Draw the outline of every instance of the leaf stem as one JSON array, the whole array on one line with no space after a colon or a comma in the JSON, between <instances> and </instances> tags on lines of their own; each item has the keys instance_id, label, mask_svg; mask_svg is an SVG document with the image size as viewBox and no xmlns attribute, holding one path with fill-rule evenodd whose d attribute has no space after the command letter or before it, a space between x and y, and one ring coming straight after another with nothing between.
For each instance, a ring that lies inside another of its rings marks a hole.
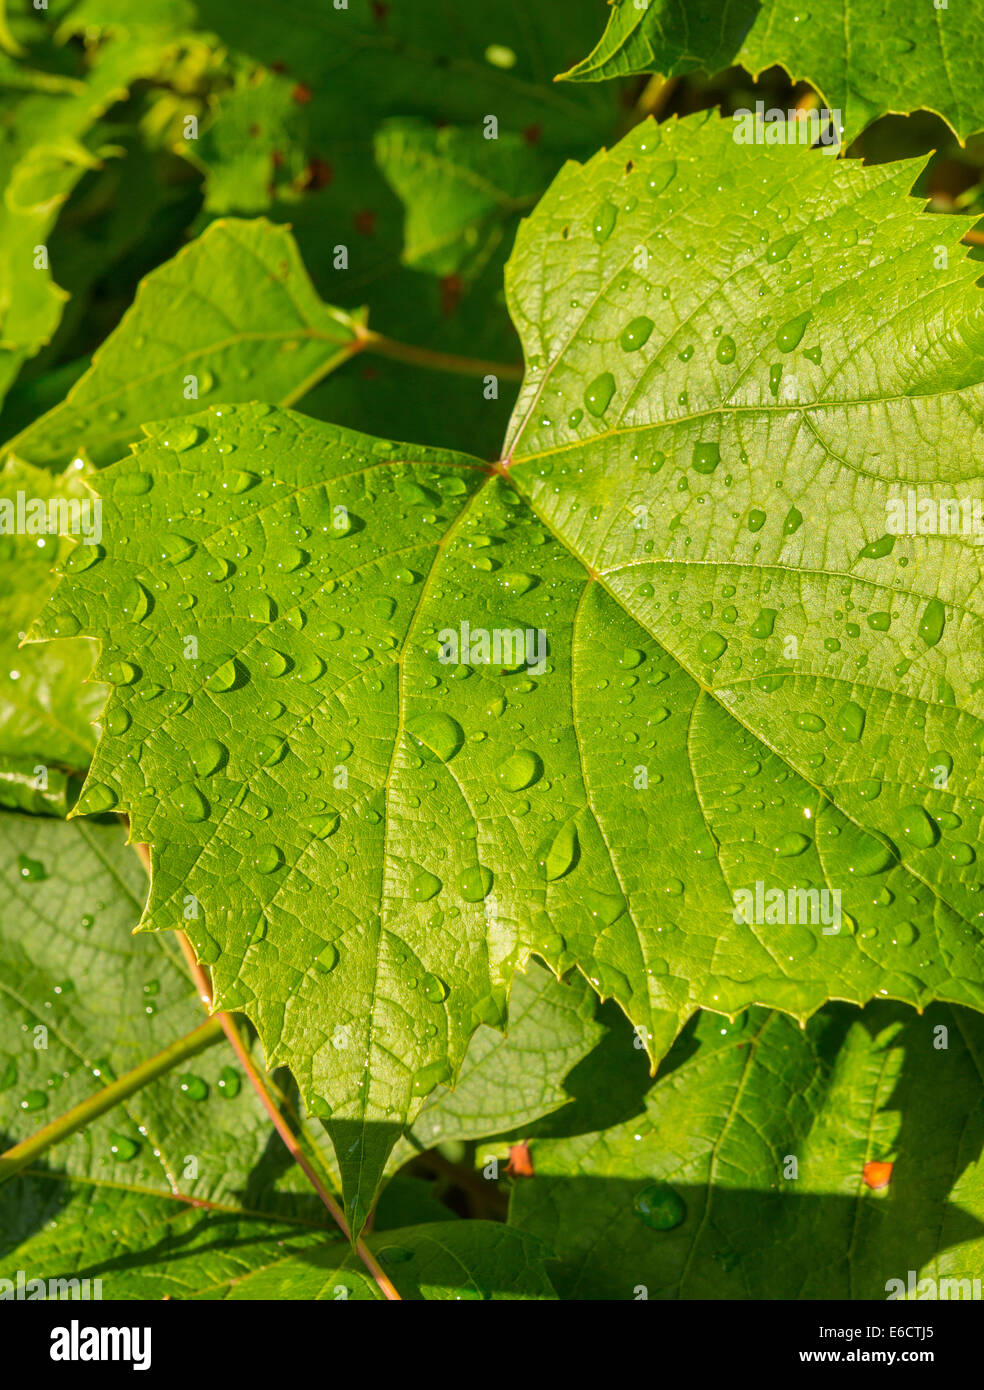
<instances>
[{"instance_id":1,"label":"leaf stem","mask_svg":"<svg viewBox=\"0 0 984 1390\"><path fill-rule=\"evenodd\" d=\"M362 337L363 349L394 360L422 367L469 376L485 376L492 375L504 380L520 382L523 378L524 370L522 364L501 363L480 359L475 359L437 351L401 342L367 329Z\"/></svg>"},{"instance_id":2,"label":"leaf stem","mask_svg":"<svg viewBox=\"0 0 984 1390\"><path fill-rule=\"evenodd\" d=\"M83 1128L147 1085L183 1062L212 1046L223 1037L222 1021L217 1017L207 1020L189 1033L54 1120L30 1137L0 1155L0 1184L10 1179L49 1149Z\"/></svg>"},{"instance_id":3,"label":"leaf stem","mask_svg":"<svg viewBox=\"0 0 984 1390\"><path fill-rule=\"evenodd\" d=\"M213 1015L209 1022L217 1025L226 1036L257 1095L267 1112L286 1147L347 1239L351 1241L351 1232L341 1206L314 1170L246 1049L234 1019L230 1013L221 1012ZM200 999L206 1008L211 1007L211 983L206 972L195 956L192 946L185 933L179 930L176 935ZM384 1295L389 1301L400 1301L400 1296L372 1253L361 1238L354 1243L356 1251ZM147 872L151 873L151 860L148 846L138 842L134 847Z\"/></svg>"}]
</instances>

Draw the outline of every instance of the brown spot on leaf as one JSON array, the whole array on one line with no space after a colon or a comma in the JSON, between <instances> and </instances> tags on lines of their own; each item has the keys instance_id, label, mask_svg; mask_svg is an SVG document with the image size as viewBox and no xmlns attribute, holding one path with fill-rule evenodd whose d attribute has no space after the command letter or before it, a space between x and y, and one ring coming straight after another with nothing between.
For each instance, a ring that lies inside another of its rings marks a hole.
<instances>
[{"instance_id":1,"label":"brown spot on leaf","mask_svg":"<svg viewBox=\"0 0 984 1390\"><path fill-rule=\"evenodd\" d=\"M302 83L298 83L292 90L291 95L293 100L300 104L306 104L310 102L312 98L312 92L310 88Z\"/></svg>"},{"instance_id":2,"label":"brown spot on leaf","mask_svg":"<svg viewBox=\"0 0 984 1390\"><path fill-rule=\"evenodd\" d=\"M454 273L443 277L440 281L441 303L441 312L444 317L449 317L455 312L464 290L464 282L458 274Z\"/></svg>"},{"instance_id":3,"label":"brown spot on leaf","mask_svg":"<svg viewBox=\"0 0 984 1390\"><path fill-rule=\"evenodd\" d=\"M527 143L533 145L538 143L542 136L542 126L538 123L534 123L524 129L523 136Z\"/></svg>"},{"instance_id":4,"label":"brown spot on leaf","mask_svg":"<svg viewBox=\"0 0 984 1390\"><path fill-rule=\"evenodd\" d=\"M334 174L333 167L330 163L317 157L312 157L301 179L301 186L305 191L314 192L326 187L332 182Z\"/></svg>"},{"instance_id":5,"label":"brown spot on leaf","mask_svg":"<svg viewBox=\"0 0 984 1390\"><path fill-rule=\"evenodd\" d=\"M366 236L371 236L375 233L376 213L372 210L361 210L356 213L353 220L355 229L359 234Z\"/></svg>"}]
</instances>

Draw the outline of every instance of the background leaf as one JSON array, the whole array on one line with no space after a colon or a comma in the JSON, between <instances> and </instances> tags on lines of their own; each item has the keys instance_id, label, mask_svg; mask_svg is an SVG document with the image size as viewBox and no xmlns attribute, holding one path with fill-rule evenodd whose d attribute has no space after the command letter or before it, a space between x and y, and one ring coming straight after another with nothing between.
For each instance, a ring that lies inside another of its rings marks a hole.
<instances>
[{"instance_id":1,"label":"background leaf","mask_svg":"<svg viewBox=\"0 0 984 1390\"><path fill-rule=\"evenodd\" d=\"M20 647L20 642L56 583L52 568L75 548L75 541L56 534L15 533L19 493L26 511L28 501L45 502L63 498L91 504L92 496L84 482L85 470L72 465L57 475L9 458L0 473L0 509L5 519L0 531L0 593L7 622L0 637L0 768L18 766L20 774L38 784L35 766L47 766L49 781L61 770L86 770L96 740L92 725L105 703L107 688L87 680L95 657L92 644L81 638L65 641L56 648ZM81 543L82 555L94 554L92 546Z\"/></svg>"},{"instance_id":2,"label":"background leaf","mask_svg":"<svg viewBox=\"0 0 984 1390\"><path fill-rule=\"evenodd\" d=\"M797 80L806 79L819 91L827 106L840 112L850 137L887 112L908 112L921 109L939 113L962 139L983 127L975 84L983 53L979 9L975 4L947 8L925 7L902 14L889 0L844 0L805 12L794 0L777 0L764 6L756 0L741 0L723 10L712 0L684 5L678 0L652 0L640 7L631 0L613 0L604 34L589 56L563 75L569 80L585 82L653 71L667 77L699 69L712 73L738 63L754 76L779 63Z\"/></svg>"},{"instance_id":3,"label":"background leaf","mask_svg":"<svg viewBox=\"0 0 984 1390\"><path fill-rule=\"evenodd\" d=\"M920 1017L896 1005L873 1004L862 1012L839 1004L824 1009L802 1030L783 1016L754 1009L731 1025L704 1013L694 1034L681 1040L636 1116L610 1128L533 1141L534 1176L513 1188L509 1221L541 1237L559 1257L551 1275L562 1299L637 1298L642 1285L649 1299L885 1299L895 1278L978 1279L983 1241L981 1148L984 1130L980 1096L984 1032L979 1014L936 1006ZM862 1175L870 1162L892 1163L889 1185L873 1191Z\"/></svg>"},{"instance_id":4,"label":"background leaf","mask_svg":"<svg viewBox=\"0 0 984 1390\"><path fill-rule=\"evenodd\" d=\"M285 403L304 393L305 384L325 374L359 348L359 319L320 302L309 280L290 232L259 220L216 222L174 259L148 276L122 323L98 351L89 370L71 387L65 400L13 438L8 446L37 463L54 465L84 446L87 456L100 465L119 457L151 417L197 411L209 395L227 400L264 398Z\"/></svg>"}]
</instances>

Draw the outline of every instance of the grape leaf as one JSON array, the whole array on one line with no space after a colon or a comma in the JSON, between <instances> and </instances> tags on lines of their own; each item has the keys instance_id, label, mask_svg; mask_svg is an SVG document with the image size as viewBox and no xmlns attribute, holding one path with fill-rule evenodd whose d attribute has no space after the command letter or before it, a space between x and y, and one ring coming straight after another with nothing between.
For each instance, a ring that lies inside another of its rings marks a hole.
<instances>
[{"instance_id":1,"label":"grape leaf","mask_svg":"<svg viewBox=\"0 0 984 1390\"><path fill-rule=\"evenodd\" d=\"M487 140L481 131L447 126L436 130L421 122L395 118L380 125L375 142L376 163L406 207L403 262L438 275L471 274L489 260L518 213L532 207L549 180L552 165L521 135L506 132L494 140Z\"/></svg>"},{"instance_id":2,"label":"grape leaf","mask_svg":"<svg viewBox=\"0 0 984 1390\"><path fill-rule=\"evenodd\" d=\"M338 365L359 348L360 319L322 303L311 285L290 232L260 219L217 221L178 255L146 277L127 316L96 353L91 366L70 389L65 400L13 438L7 446L36 463L54 465L70 457L84 444L86 455L99 465L118 458L146 420L162 412L172 416L201 409L200 398L221 396L224 401L261 397L287 404L305 391L307 383Z\"/></svg>"},{"instance_id":3,"label":"grape leaf","mask_svg":"<svg viewBox=\"0 0 984 1390\"><path fill-rule=\"evenodd\" d=\"M816 88L829 108L839 112L851 138L880 116L923 109L939 114L961 139L982 128L977 78L984 52L979 7L974 4L949 8L931 5L905 12L904 19L890 0L845 0L804 12L795 0L777 0L769 5L747 0L723 8L714 0L685 5L679 0L650 0L643 6L631 0L613 0L604 34L588 57L563 75L568 81L587 82L652 72L668 77L699 69L712 73L740 64L755 77L771 66L782 65L794 81L806 80Z\"/></svg>"},{"instance_id":4,"label":"grape leaf","mask_svg":"<svg viewBox=\"0 0 984 1390\"><path fill-rule=\"evenodd\" d=\"M563 1082L567 1073L590 1052L603 1031L594 1019L595 997L579 975L559 982L548 971L533 967L528 974L517 974L510 997L507 1035L481 1024L473 1036L453 1090L440 1086L428 1096L406 1137L398 1143L391 1156L390 1168L400 1167L413 1153L447 1142L475 1139L516 1131L569 1103L570 1097Z\"/></svg>"},{"instance_id":5,"label":"grape leaf","mask_svg":"<svg viewBox=\"0 0 984 1390\"><path fill-rule=\"evenodd\" d=\"M62 822L2 812L0 820L0 1118L4 1148L23 1139L202 1023L202 1007L172 936L130 935L146 897L147 875L119 825L84 821ZM122 1104L58 1146L28 1175L0 1185L0 1228L13 1240L21 1240L67 1202L72 1183L90 1184L103 1196L118 1188L185 1201L199 1200L315 1220L323 1232L329 1217L271 1131L270 1121L230 1049L222 1044L194 1058L187 1068L148 1084ZM184 1085L193 1076L201 1087Z\"/></svg>"},{"instance_id":6,"label":"grape leaf","mask_svg":"<svg viewBox=\"0 0 984 1390\"><path fill-rule=\"evenodd\" d=\"M640 1113L612 1128L531 1144L535 1177L513 1187L509 1222L542 1238L558 1258L550 1273L561 1298L883 1299L914 1270L917 1278L979 1279L984 1243L984 1123L980 1103L984 1021L969 1010L932 1006L922 1018L896 1005L879 1002L861 1012L846 1006L828 1006L802 1030L782 1015L754 1009L731 1025L702 1014L690 1054L653 1086ZM863 1176L868 1163L891 1163L890 1173L868 1170L871 1186Z\"/></svg>"},{"instance_id":7,"label":"grape leaf","mask_svg":"<svg viewBox=\"0 0 984 1390\"><path fill-rule=\"evenodd\" d=\"M18 646L54 586L53 565L73 549L73 542L54 533L18 533L18 497L22 498L26 523L28 504L62 500L91 505L91 496L84 483L84 470L71 466L59 476L9 458L0 473L0 594L7 622L0 637L0 768L9 768L15 762L42 793L45 781L57 780L57 770L86 769L96 740L92 725L105 701L107 690L96 683L85 684L94 659L93 645L82 638L47 648ZM47 769L47 777L35 771L36 767Z\"/></svg>"},{"instance_id":8,"label":"grape leaf","mask_svg":"<svg viewBox=\"0 0 984 1390\"><path fill-rule=\"evenodd\" d=\"M0 396L6 391L22 364L52 338L57 327L66 295L53 278L46 244L64 202L85 173L99 166L109 152L98 140L99 119L110 106L124 98L135 80L156 74L167 59L155 41L136 41L100 45L83 75L76 80L52 76L48 83L41 82L29 67L24 67L26 91L5 97L5 138L0 159L0 185L4 190L0 217Z\"/></svg>"},{"instance_id":9,"label":"grape leaf","mask_svg":"<svg viewBox=\"0 0 984 1390\"><path fill-rule=\"evenodd\" d=\"M521 232L509 271L510 306L525 341L528 370L501 465L370 439L262 406L230 407L153 428L133 456L98 475L108 553L61 584L36 630L42 638L86 632L105 641L95 673L113 684L104 735L78 813L121 807L155 856L146 928L179 926L188 894L203 907L191 939L214 976L218 1005L247 1012L271 1062L291 1065L307 1105L330 1123L354 1226L364 1220L389 1150L434 1086L452 1081L477 1025L501 1026L511 977L533 950L558 971L576 965L629 1015L656 1060L698 1006L730 1014L758 1002L806 1018L829 998L982 1003L976 767L959 753L978 729L976 551L956 537L885 537L885 501L900 480L946 496L963 475L949 443L980 414L981 299L956 244L967 219L942 223L905 204L909 170L847 166L796 147L735 147L723 122L702 117L678 125L642 127L585 166L568 165ZM736 919L733 894L761 887L782 896L806 889L841 895L840 927ZM932 263L946 227L955 253L912 304L899 304L895 279Z\"/></svg>"},{"instance_id":10,"label":"grape leaf","mask_svg":"<svg viewBox=\"0 0 984 1390\"><path fill-rule=\"evenodd\" d=\"M100 1278L107 1298L210 1297L381 1297L379 1289L346 1242L328 1228L328 1216L271 1130L268 1118L230 1051L218 1047L195 1058L190 1072L167 1074L51 1151L50 1158L0 1187L0 1278ZM201 1006L172 937L128 934L146 893L146 875L118 825L79 821L63 824L4 813L0 820L0 1118L4 1146L19 1140L201 1022ZM418 1194L379 1214L373 1244L403 1297L552 1297L538 1241L487 1222L463 1222ZM461 1230L442 1231L431 1224L383 1231L396 1215L426 1208ZM303 1134L288 1098L266 1077L267 1086Z\"/></svg>"},{"instance_id":11,"label":"grape leaf","mask_svg":"<svg viewBox=\"0 0 984 1390\"><path fill-rule=\"evenodd\" d=\"M479 257L462 237L426 264L410 257L403 233L434 224L436 208L455 214L431 179L415 177L426 142L454 144L470 167L468 202L474 216L476 174L486 187L524 172L518 195L539 192L564 157L586 155L608 139L620 116L618 87L562 88L551 78L592 39L599 15L596 0L567 0L562 27L543 9L518 10L512 0L499 0L449 11L443 0L393 0L385 9L366 0L351 0L344 11L320 0L306 6L302 23L284 26L275 14L257 6L246 15L228 0L201 0L200 22L229 46L234 83L215 103L215 118L189 153L206 172L205 215L266 212L273 220L289 220L315 283L324 297L339 305L367 305L375 330L440 351L506 363L518 361L517 343L503 302L501 269L519 218L516 207L483 224ZM515 392L504 379L494 402L463 384L454 389L431 372L397 362L352 363L318 389L316 406L304 401L306 413L374 433L385 418L389 436L485 454L503 432ZM395 146L389 121L412 121L421 135ZM496 139L484 139L490 118L497 122ZM465 186L455 181L463 210ZM443 137L435 126L456 128Z\"/></svg>"},{"instance_id":12,"label":"grape leaf","mask_svg":"<svg viewBox=\"0 0 984 1390\"><path fill-rule=\"evenodd\" d=\"M384 1296L346 1241L243 1211L175 1211L173 1202L131 1193L98 1193L75 1187L52 1229L44 1229L6 1256L0 1244L0 1279L15 1281L19 1269L29 1278L101 1278L101 1297L121 1300L169 1298L187 1300L380 1300ZM537 1239L496 1222L451 1220L375 1234L366 1241L404 1300L554 1299L555 1295L545 1271L546 1250Z\"/></svg>"}]
</instances>

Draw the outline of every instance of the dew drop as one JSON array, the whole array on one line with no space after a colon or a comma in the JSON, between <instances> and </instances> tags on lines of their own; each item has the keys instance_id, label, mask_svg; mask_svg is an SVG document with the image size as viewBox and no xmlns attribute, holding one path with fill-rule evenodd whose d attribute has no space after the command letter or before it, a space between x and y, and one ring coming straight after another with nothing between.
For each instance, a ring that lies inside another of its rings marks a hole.
<instances>
[{"instance_id":1,"label":"dew drop","mask_svg":"<svg viewBox=\"0 0 984 1390\"><path fill-rule=\"evenodd\" d=\"M200 776L208 776L215 772L224 762L227 756L227 749L222 743L214 739L205 739L194 744L189 751L192 765L196 773Z\"/></svg>"},{"instance_id":2,"label":"dew drop","mask_svg":"<svg viewBox=\"0 0 984 1390\"><path fill-rule=\"evenodd\" d=\"M603 372L593 379L585 389L583 398L585 406L592 415L596 417L602 416L609 405L615 392L615 381L611 372Z\"/></svg>"},{"instance_id":3,"label":"dew drop","mask_svg":"<svg viewBox=\"0 0 984 1390\"><path fill-rule=\"evenodd\" d=\"M175 803L184 820L191 823L198 823L206 820L208 813L208 806L204 798L193 783L187 782L180 785L175 794Z\"/></svg>"},{"instance_id":4,"label":"dew drop","mask_svg":"<svg viewBox=\"0 0 984 1390\"><path fill-rule=\"evenodd\" d=\"M853 701L847 701L841 707L836 716L836 724L844 741L850 743L858 742L861 738L865 724L866 714L865 710Z\"/></svg>"},{"instance_id":5,"label":"dew drop","mask_svg":"<svg viewBox=\"0 0 984 1390\"><path fill-rule=\"evenodd\" d=\"M554 836L544 841L537 852L537 865L540 875L548 881L555 881L566 875L574 866L579 855L579 842L576 829L572 822L568 822L561 826Z\"/></svg>"},{"instance_id":6,"label":"dew drop","mask_svg":"<svg viewBox=\"0 0 984 1390\"><path fill-rule=\"evenodd\" d=\"M671 1230L682 1224L686 1216L686 1208L684 1202L677 1192L666 1182L655 1182L646 1186L636 1194L633 1204L636 1215L647 1227L658 1230Z\"/></svg>"},{"instance_id":7,"label":"dew drop","mask_svg":"<svg viewBox=\"0 0 984 1390\"><path fill-rule=\"evenodd\" d=\"M340 823L340 815L335 810L311 816L304 821L304 828L318 839L323 840L329 838L337 830Z\"/></svg>"},{"instance_id":8,"label":"dew drop","mask_svg":"<svg viewBox=\"0 0 984 1390\"><path fill-rule=\"evenodd\" d=\"M199 427L189 424L179 426L170 432L169 436L163 441L164 447L179 451L184 451L196 446L205 436L205 431ZM202 386L203 390L208 389Z\"/></svg>"},{"instance_id":9,"label":"dew drop","mask_svg":"<svg viewBox=\"0 0 984 1390\"><path fill-rule=\"evenodd\" d=\"M632 352L638 350L647 342L654 328L654 323L652 319L646 316L639 316L630 321L623 330L620 339L620 345L625 352Z\"/></svg>"},{"instance_id":10,"label":"dew drop","mask_svg":"<svg viewBox=\"0 0 984 1390\"><path fill-rule=\"evenodd\" d=\"M698 645L698 656L705 662L713 662L722 656L727 649L729 643L720 633L711 630L703 635Z\"/></svg>"},{"instance_id":11,"label":"dew drop","mask_svg":"<svg viewBox=\"0 0 984 1390\"><path fill-rule=\"evenodd\" d=\"M94 783L87 786L79 799L76 809L82 814L98 814L106 812L114 808L117 804L117 794L106 784Z\"/></svg>"},{"instance_id":12,"label":"dew drop","mask_svg":"<svg viewBox=\"0 0 984 1390\"><path fill-rule=\"evenodd\" d=\"M607 240L614 228L617 217L617 208L609 201L605 201L601 205L595 216L592 228L592 234L596 242L601 243Z\"/></svg>"},{"instance_id":13,"label":"dew drop","mask_svg":"<svg viewBox=\"0 0 984 1390\"><path fill-rule=\"evenodd\" d=\"M776 333L775 342L780 351L787 353L795 349L799 344L812 317L812 310L807 310L783 324Z\"/></svg>"},{"instance_id":14,"label":"dew drop","mask_svg":"<svg viewBox=\"0 0 984 1390\"><path fill-rule=\"evenodd\" d=\"M137 1156L140 1146L137 1142L130 1138L110 1130L110 1153L121 1162L130 1162Z\"/></svg>"},{"instance_id":15,"label":"dew drop","mask_svg":"<svg viewBox=\"0 0 984 1390\"><path fill-rule=\"evenodd\" d=\"M541 759L533 752L526 750L521 750L509 756L497 769L496 776L501 786L509 792L518 792L531 786L542 776L543 766Z\"/></svg>"},{"instance_id":16,"label":"dew drop","mask_svg":"<svg viewBox=\"0 0 984 1390\"><path fill-rule=\"evenodd\" d=\"M407 731L415 743L428 754L446 763L452 759L460 749L464 740L464 734L460 725L451 717L442 713L430 713L416 716L407 723Z\"/></svg>"},{"instance_id":17,"label":"dew drop","mask_svg":"<svg viewBox=\"0 0 984 1390\"><path fill-rule=\"evenodd\" d=\"M420 983L421 992L428 1001L435 1003L441 1002L447 998L449 992L446 983L436 975L426 972L421 978Z\"/></svg>"},{"instance_id":18,"label":"dew drop","mask_svg":"<svg viewBox=\"0 0 984 1390\"><path fill-rule=\"evenodd\" d=\"M216 1084L219 1092L225 1099L233 1099L238 1095L241 1088L241 1077L239 1072L230 1065L225 1065L222 1069Z\"/></svg>"},{"instance_id":19,"label":"dew drop","mask_svg":"<svg viewBox=\"0 0 984 1390\"><path fill-rule=\"evenodd\" d=\"M461 877L459 888L462 898L467 902L479 902L486 898L493 886L493 873L483 865L479 864L465 870Z\"/></svg>"},{"instance_id":20,"label":"dew drop","mask_svg":"<svg viewBox=\"0 0 984 1390\"><path fill-rule=\"evenodd\" d=\"M931 848L939 838L939 828L922 806L910 805L901 809L899 816L899 822L902 835L912 844L918 848L925 849Z\"/></svg>"},{"instance_id":21,"label":"dew drop","mask_svg":"<svg viewBox=\"0 0 984 1390\"><path fill-rule=\"evenodd\" d=\"M928 646L935 646L939 641L943 633L946 619L944 605L939 599L933 598L928 603L921 616L918 627L918 633L923 642Z\"/></svg>"},{"instance_id":22,"label":"dew drop","mask_svg":"<svg viewBox=\"0 0 984 1390\"><path fill-rule=\"evenodd\" d=\"M718 444L713 442L703 441L695 444L692 453L692 466L695 471L703 475L708 475L714 472L720 462L720 450Z\"/></svg>"},{"instance_id":23,"label":"dew drop","mask_svg":"<svg viewBox=\"0 0 984 1390\"><path fill-rule=\"evenodd\" d=\"M275 872L283 864L283 856L280 848L270 843L259 848L253 860L254 867L259 873L267 874Z\"/></svg>"}]
</instances>

